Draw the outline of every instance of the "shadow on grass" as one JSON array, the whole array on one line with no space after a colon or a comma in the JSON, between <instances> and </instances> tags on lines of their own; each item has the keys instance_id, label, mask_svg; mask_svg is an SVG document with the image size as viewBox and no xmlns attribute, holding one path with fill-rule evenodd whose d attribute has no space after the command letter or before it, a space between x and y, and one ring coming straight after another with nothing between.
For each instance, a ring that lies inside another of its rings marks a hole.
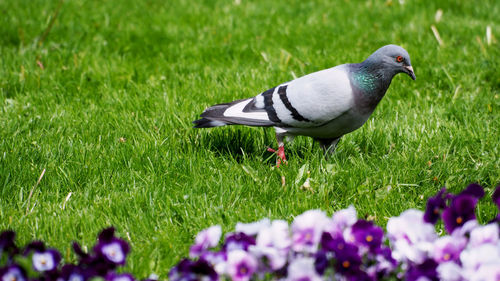
<instances>
[{"instance_id":1,"label":"shadow on grass","mask_svg":"<svg viewBox=\"0 0 500 281\"><path fill-rule=\"evenodd\" d=\"M262 150L258 149L255 140L252 135L248 130L244 130L237 128L228 128L222 129L214 128L206 131L200 135L200 142L203 147L219 156L234 158L240 164L243 160L245 155L258 155L262 154Z\"/></svg>"},{"instance_id":2,"label":"shadow on grass","mask_svg":"<svg viewBox=\"0 0 500 281\"><path fill-rule=\"evenodd\" d=\"M277 144L274 138L274 131L270 130L265 130L261 133L255 131L237 127L230 128L216 128L205 130L199 134L193 134L190 138L199 138L199 144L204 149L214 152L217 156L235 159L238 163L242 163L245 156L248 158L260 159L264 165L276 165L276 154L268 151L267 148L278 149ZM311 158L311 154L319 153L324 157L323 152L317 143L306 137L297 137L293 143L285 142L285 153L288 159L298 159L302 162L307 159Z\"/></svg>"}]
</instances>

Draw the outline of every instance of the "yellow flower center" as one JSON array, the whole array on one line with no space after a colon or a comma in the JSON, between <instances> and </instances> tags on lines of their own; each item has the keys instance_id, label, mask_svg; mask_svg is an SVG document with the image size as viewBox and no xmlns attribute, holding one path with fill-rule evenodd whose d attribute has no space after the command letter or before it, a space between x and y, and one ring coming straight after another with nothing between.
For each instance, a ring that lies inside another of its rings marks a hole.
<instances>
[{"instance_id":1,"label":"yellow flower center","mask_svg":"<svg viewBox=\"0 0 500 281\"><path fill-rule=\"evenodd\" d=\"M459 216L459 217L456 218L456 222L457 224L461 224L463 222L463 218Z\"/></svg>"},{"instance_id":2,"label":"yellow flower center","mask_svg":"<svg viewBox=\"0 0 500 281\"><path fill-rule=\"evenodd\" d=\"M449 260L451 256L450 255L449 253L446 253L443 257L444 260L447 261Z\"/></svg>"},{"instance_id":3,"label":"yellow flower center","mask_svg":"<svg viewBox=\"0 0 500 281\"><path fill-rule=\"evenodd\" d=\"M350 262L348 261L344 261L342 264L342 265L344 268L348 268L350 266Z\"/></svg>"},{"instance_id":4,"label":"yellow flower center","mask_svg":"<svg viewBox=\"0 0 500 281\"><path fill-rule=\"evenodd\" d=\"M47 262L43 257L40 262L42 265L46 265Z\"/></svg>"},{"instance_id":5,"label":"yellow flower center","mask_svg":"<svg viewBox=\"0 0 500 281\"><path fill-rule=\"evenodd\" d=\"M244 267L240 267L240 270L239 270L241 274L246 274L248 270L247 269L247 268L243 266Z\"/></svg>"},{"instance_id":6,"label":"yellow flower center","mask_svg":"<svg viewBox=\"0 0 500 281\"><path fill-rule=\"evenodd\" d=\"M367 237L366 235L366 241L369 242L373 241L373 236L372 235L368 235Z\"/></svg>"},{"instance_id":7,"label":"yellow flower center","mask_svg":"<svg viewBox=\"0 0 500 281\"><path fill-rule=\"evenodd\" d=\"M305 239L307 240L311 240L312 236L312 234L308 232L308 233L305 234Z\"/></svg>"}]
</instances>

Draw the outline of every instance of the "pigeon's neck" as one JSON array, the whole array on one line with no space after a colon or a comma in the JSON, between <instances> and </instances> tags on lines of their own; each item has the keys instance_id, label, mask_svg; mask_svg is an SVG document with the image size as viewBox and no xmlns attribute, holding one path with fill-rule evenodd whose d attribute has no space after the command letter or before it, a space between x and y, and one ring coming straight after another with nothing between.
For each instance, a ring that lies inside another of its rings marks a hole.
<instances>
[{"instance_id":1,"label":"pigeon's neck","mask_svg":"<svg viewBox=\"0 0 500 281\"><path fill-rule=\"evenodd\" d=\"M353 73L354 83L358 87L362 90L364 94L373 98L382 98L389 86L394 75L381 67L380 63L372 62L370 58L360 63L355 65Z\"/></svg>"},{"instance_id":2,"label":"pigeon's neck","mask_svg":"<svg viewBox=\"0 0 500 281\"><path fill-rule=\"evenodd\" d=\"M385 94L389 86L394 75L381 67L380 63L372 62L369 58L361 63L350 65L351 81L356 99L360 101L360 105L368 110L373 110Z\"/></svg>"}]
</instances>

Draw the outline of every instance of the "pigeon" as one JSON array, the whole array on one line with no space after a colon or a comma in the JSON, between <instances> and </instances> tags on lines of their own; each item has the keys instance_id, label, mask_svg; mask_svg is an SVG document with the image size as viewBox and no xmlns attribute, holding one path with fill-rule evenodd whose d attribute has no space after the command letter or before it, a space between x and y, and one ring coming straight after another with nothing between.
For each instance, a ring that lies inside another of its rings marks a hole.
<instances>
[{"instance_id":1,"label":"pigeon","mask_svg":"<svg viewBox=\"0 0 500 281\"><path fill-rule=\"evenodd\" d=\"M201 119L193 121L194 128L206 128L230 125L241 125L263 127L274 127L279 150L267 149L277 154L277 166L286 161L284 150L284 137L292 138L299 135L311 137L317 142L327 155L333 153L337 144L342 136L359 128L365 123L385 94L394 76L399 73L405 73L415 80L415 76L408 52L402 47L395 45L386 45L377 50L361 63L343 64L306 75L284 83L265 91L254 97L215 105L208 108L200 115Z\"/></svg>"}]
</instances>

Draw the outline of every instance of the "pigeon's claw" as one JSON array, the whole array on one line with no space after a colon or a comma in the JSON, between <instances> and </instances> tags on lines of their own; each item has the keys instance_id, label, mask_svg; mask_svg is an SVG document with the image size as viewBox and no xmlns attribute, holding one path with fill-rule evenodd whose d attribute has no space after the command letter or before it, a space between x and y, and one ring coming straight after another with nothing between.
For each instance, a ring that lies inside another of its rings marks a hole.
<instances>
[{"instance_id":1,"label":"pigeon's claw","mask_svg":"<svg viewBox=\"0 0 500 281\"><path fill-rule=\"evenodd\" d=\"M278 150L276 152L276 150L271 148L267 148L267 151L274 153L276 153L278 157L277 156L276 167L278 167L279 168L282 162L283 163L287 164L287 161L284 150L284 146L279 146Z\"/></svg>"}]
</instances>

